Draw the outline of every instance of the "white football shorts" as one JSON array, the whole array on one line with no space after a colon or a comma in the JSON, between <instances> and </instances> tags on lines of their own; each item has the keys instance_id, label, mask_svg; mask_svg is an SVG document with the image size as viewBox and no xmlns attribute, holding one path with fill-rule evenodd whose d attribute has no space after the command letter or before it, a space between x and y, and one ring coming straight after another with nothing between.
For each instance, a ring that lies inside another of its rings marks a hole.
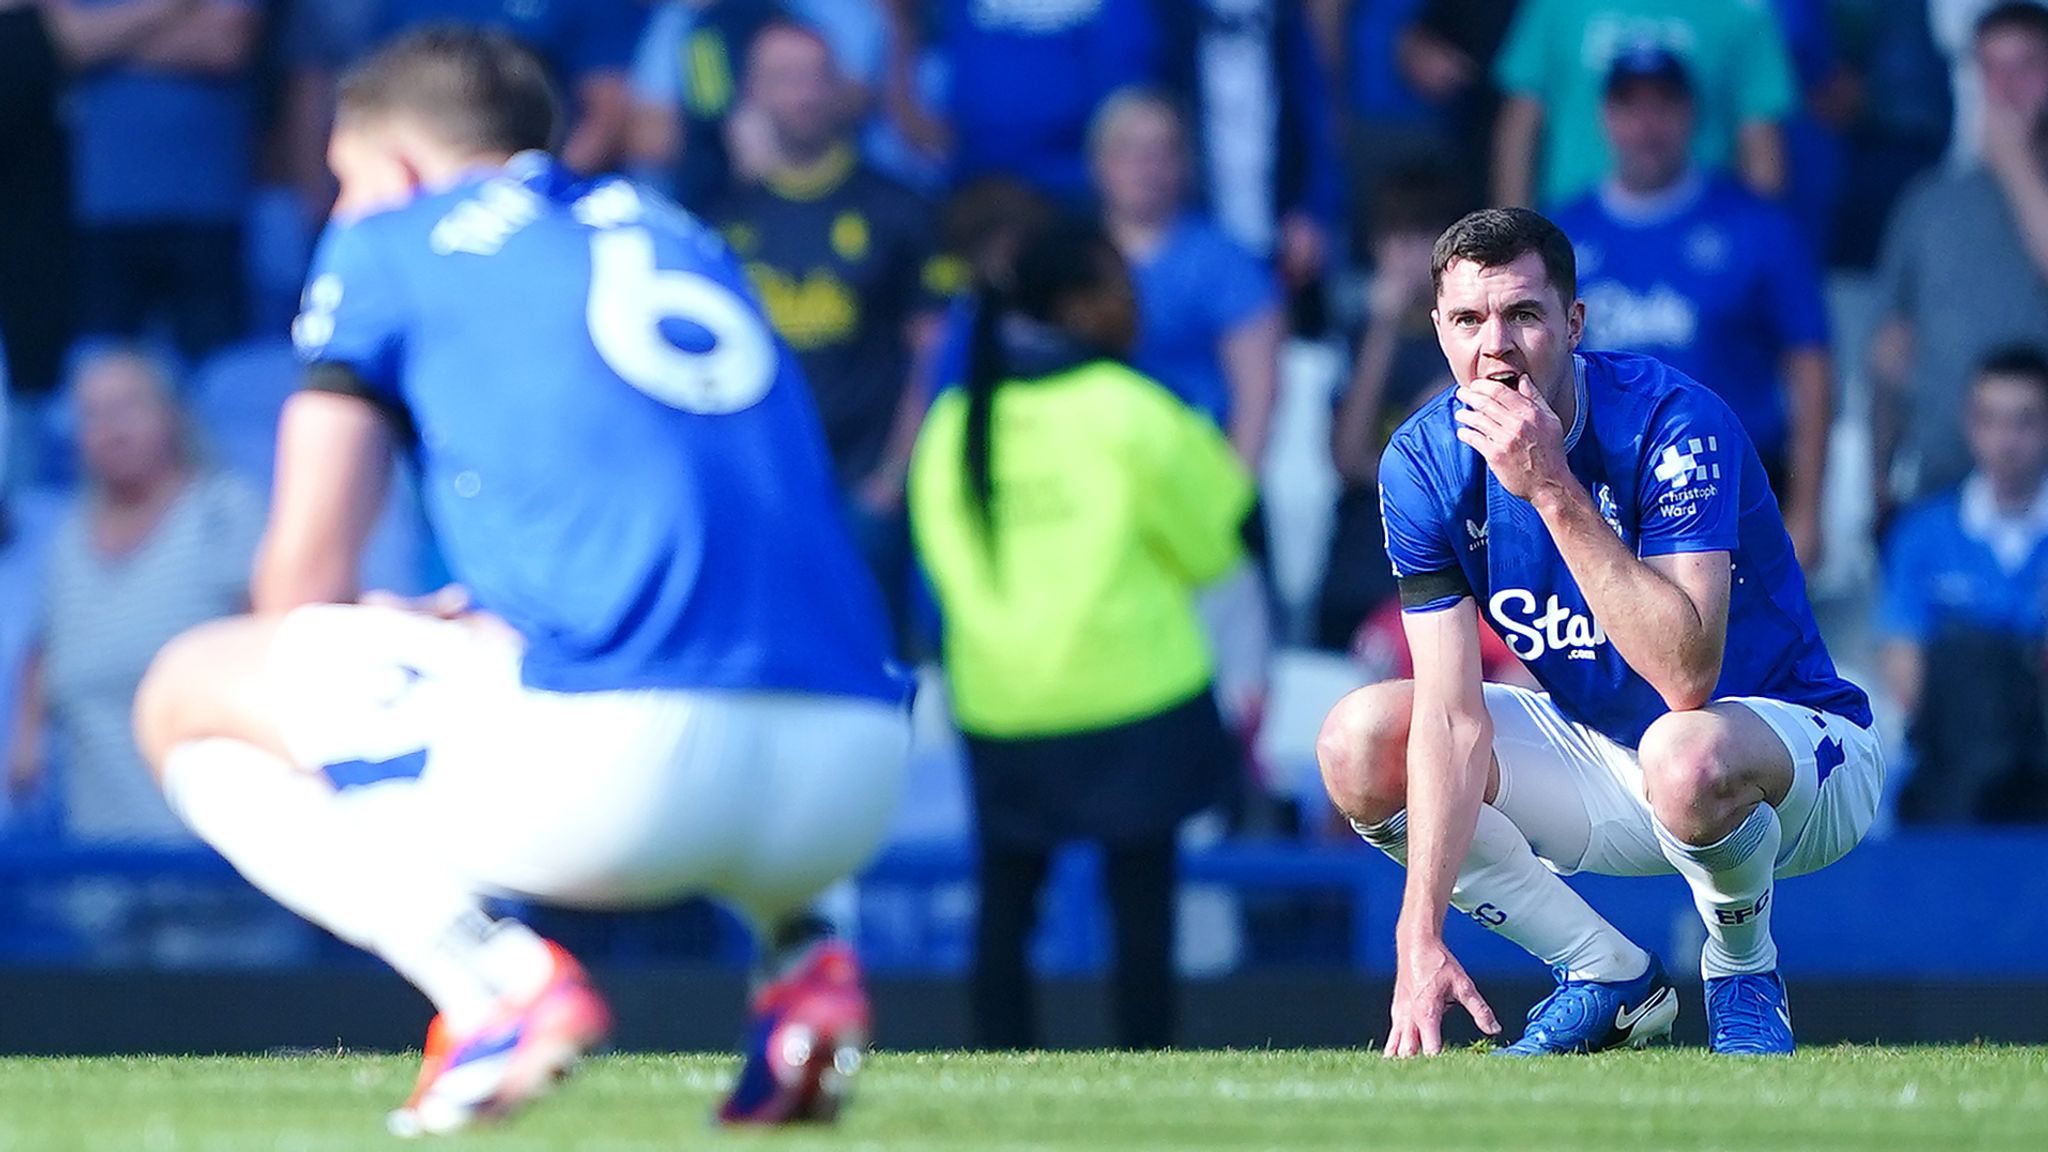
<instances>
[{"instance_id":1,"label":"white football shorts","mask_svg":"<svg viewBox=\"0 0 2048 1152\"><path fill-rule=\"evenodd\" d=\"M1546 694L1489 682L1483 692L1492 723L1500 783L1493 803L1527 835L1537 856L1560 874L1652 875L1673 872L1659 845L1636 753L1592 729L1565 719ZM1885 763L1876 733L1840 716L1766 697L1730 697L1716 702L1741 704L1767 723L1783 743L1793 764L1793 782L1778 811L1783 831L1775 874L1794 877L1829 865L1852 849L1873 824L1883 790Z\"/></svg>"},{"instance_id":2,"label":"white football shorts","mask_svg":"<svg viewBox=\"0 0 2048 1152\"><path fill-rule=\"evenodd\" d=\"M430 843L393 845L396 851L435 851L484 892L584 907L629 907L703 893L728 899L758 924L771 924L859 867L881 844L898 799L907 766L910 732L907 708L865 699L791 693L661 690L553 694L521 685L519 640L507 630L371 606L325 605L294 610L281 624L270 659L275 714L296 763L325 773L338 788L369 788L392 778L412 778L410 825Z\"/></svg>"}]
</instances>

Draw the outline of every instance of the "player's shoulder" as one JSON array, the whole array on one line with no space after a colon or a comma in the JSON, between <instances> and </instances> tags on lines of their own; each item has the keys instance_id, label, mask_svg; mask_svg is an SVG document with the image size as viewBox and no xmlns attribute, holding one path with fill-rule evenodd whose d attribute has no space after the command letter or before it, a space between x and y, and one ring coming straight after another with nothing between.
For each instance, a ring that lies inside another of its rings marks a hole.
<instances>
[{"instance_id":1,"label":"player's shoulder","mask_svg":"<svg viewBox=\"0 0 2048 1152\"><path fill-rule=\"evenodd\" d=\"M1595 351L1578 353L1584 367L1590 417L1606 426L1601 435L1603 444L1639 440L1646 445L1657 436L1659 423L1674 419L1707 420L1737 428L1741 427L1732 410L1719 395L1680 370L1652 356L1635 353Z\"/></svg>"},{"instance_id":2,"label":"player's shoulder","mask_svg":"<svg viewBox=\"0 0 2048 1152\"><path fill-rule=\"evenodd\" d=\"M1463 443L1457 439L1457 425L1453 414L1457 404L1455 388L1446 388L1421 405L1396 427L1382 455L1382 476L1386 475L1389 464L1433 481L1448 478L1455 474ZM1477 459L1476 454L1466 450L1464 455Z\"/></svg>"}]
</instances>

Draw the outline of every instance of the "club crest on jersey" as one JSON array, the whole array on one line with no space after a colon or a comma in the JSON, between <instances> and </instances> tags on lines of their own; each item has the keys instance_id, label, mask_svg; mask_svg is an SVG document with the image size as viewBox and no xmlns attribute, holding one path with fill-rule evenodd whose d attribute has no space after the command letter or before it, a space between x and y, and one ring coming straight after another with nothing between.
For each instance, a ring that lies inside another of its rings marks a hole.
<instances>
[{"instance_id":1,"label":"club crest on jersey","mask_svg":"<svg viewBox=\"0 0 2048 1152\"><path fill-rule=\"evenodd\" d=\"M1535 594L1527 589L1505 588L1494 593L1489 602L1489 613L1503 634L1503 640L1519 659L1530 663L1552 652L1564 651L1570 660L1592 660L1597 658L1597 649L1608 643L1608 636L1594 617L1567 608L1556 594L1550 594L1539 614Z\"/></svg>"},{"instance_id":2,"label":"club crest on jersey","mask_svg":"<svg viewBox=\"0 0 2048 1152\"><path fill-rule=\"evenodd\" d=\"M1618 504L1614 499L1611 488L1607 483L1601 483L1596 487L1595 494L1599 512L1603 519L1612 529L1618 537L1626 541L1626 534L1621 522Z\"/></svg>"}]
</instances>

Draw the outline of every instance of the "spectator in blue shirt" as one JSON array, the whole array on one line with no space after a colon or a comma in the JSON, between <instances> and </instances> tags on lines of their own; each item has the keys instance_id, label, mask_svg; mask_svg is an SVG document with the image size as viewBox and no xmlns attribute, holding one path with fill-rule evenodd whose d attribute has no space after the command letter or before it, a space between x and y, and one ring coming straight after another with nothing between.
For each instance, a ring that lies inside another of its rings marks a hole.
<instances>
[{"instance_id":1,"label":"spectator in blue shirt","mask_svg":"<svg viewBox=\"0 0 2048 1152\"><path fill-rule=\"evenodd\" d=\"M1832 377L1825 304L1814 254L1788 215L1729 175L1697 169L1688 155L1696 115L1689 69L1673 52L1655 45L1622 52L1609 68L1602 117L1615 164L1604 182L1553 215L1576 245L1581 295L1587 310L1585 347L1651 354L1719 393L1735 411L1762 456L1800 559L1811 570L1820 553L1819 507L1832 405Z\"/></svg>"},{"instance_id":2,"label":"spectator in blue shirt","mask_svg":"<svg viewBox=\"0 0 2048 1152\"><path fill-rule=\"evenodd\" d=\"M944 46L951 68L949 111L955 140L953 177L956 185L990 174L1014 175L1071 206L1086 202L1089 188L1087 145L1090 123L1102 101L1118 89L1162 80L1163 47L1152 0L940 0Z\"/></svg>"},{"instance_id":3,"label":"spectator in blue shirt","mask_svg":"<svg viewBox=\"0 0 2048 1152\"><path fill-rule=\"evenodd\" d=\"M1996 351L1982 362L1968 395L1965 430L1974 469L1959 487L1903 512L1888 542L1879 623L1887 685L1909 719L1907 739L1918 767L1900 799L1902 820L1939 823L2048 818L2048 728L2042 720L2044 606L2048 606L2048 359L2031 347Z\"/></svg>"},{"instance_id":4,"label":"spectator in blue shirt","mask_svg":"<svg viewBox=\"0 0 2048 1152\"><path fill-rule=\"evenodd\" d=\"M158 326L166 327L182 355L195 360L240 336L245 327L241 223L251 185L255 131L252 62L264 13L260 0L53 0L47 9L55 39L77 76L71 92L74 198L79 227L80 325L87 334L128 337Z\"/></svg>"},{"instance_id":5,"label":"spectator in blue shirt","mask_svg":"<svg viewBox=\"0 0 2048 1152\"><path fill-rule=\"evenodd\" d=\"M1126 90L1106 100L1091 130L1090 150L1106 228L1132 269L1140 304L1140 335L1132 363L1223 427L1246 465L1256 471L1264 452L1277 383L1279 347L1283 326L1277 289L1270 271L1208 220L1187 209L1190 151L1181 114L1167 98L1144 90Z\"/></svg>"}]
</instances>

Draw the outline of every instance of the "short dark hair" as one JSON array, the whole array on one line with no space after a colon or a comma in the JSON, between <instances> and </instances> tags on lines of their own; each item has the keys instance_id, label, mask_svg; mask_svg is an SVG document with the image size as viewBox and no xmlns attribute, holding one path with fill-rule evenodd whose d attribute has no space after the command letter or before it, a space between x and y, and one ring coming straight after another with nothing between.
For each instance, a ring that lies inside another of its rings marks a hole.
<instances>
[{"instance_id":1,"label":"short dark hair","mask_svg":"<svg viewBox=\"0 0 2048 1152\"><path fill-rule=\"evenodd\" d=\"M414 120L443 144L468 153L512 153L553 147L562 125L562 103L540 58L503 32L458 24L432 24L395 38L346 75L340 85L337 119L401 116Z\"/></svg>"},{"instance_id":2,"label":"short dark hair","mask_svg":"<svg viewBox=\"0 0 2048 1152\"><path fill-rule=\"evenodd\" d=\"M1542 215L1525 207L1485 208L1467 214L1443 232L1434 245L1432 260L1432 292L1440 292L1444 271L1454 260L1469 260L1488 268L1505 266L1532 250L1540 255L1547 279L1567 305L1577 298L1575 254L1569 239L1562 230Z\"/></svg>"},{"instance_id":3,"label":"short dark hair","mask_svg":"<svg viewBox=\"0 0 2048 1152\"><path fill-rule=\"evenodd\" d=\"M2048 356L2040 349L2031 345L2016 344L1998 347L1979 359L1973 379L1977 383L1992 378L2019 379L2032 383L2044 399L2048 399Z\"/></svg>"},{"instance_id":4,"label":"short dark hair","mask_svg":"<svg viewBox=\"0 0 2048 1152\"><path fill-rule=\"evenodd\" d=\"M1978 18L1973 31L1973 39L1978 40L1997 32L2018 31L2031 33L2044 42L2048 42L2048 9L2037 3L2026 0L2008 0L1990 8Z\"/></svg>"}]
</instances>

